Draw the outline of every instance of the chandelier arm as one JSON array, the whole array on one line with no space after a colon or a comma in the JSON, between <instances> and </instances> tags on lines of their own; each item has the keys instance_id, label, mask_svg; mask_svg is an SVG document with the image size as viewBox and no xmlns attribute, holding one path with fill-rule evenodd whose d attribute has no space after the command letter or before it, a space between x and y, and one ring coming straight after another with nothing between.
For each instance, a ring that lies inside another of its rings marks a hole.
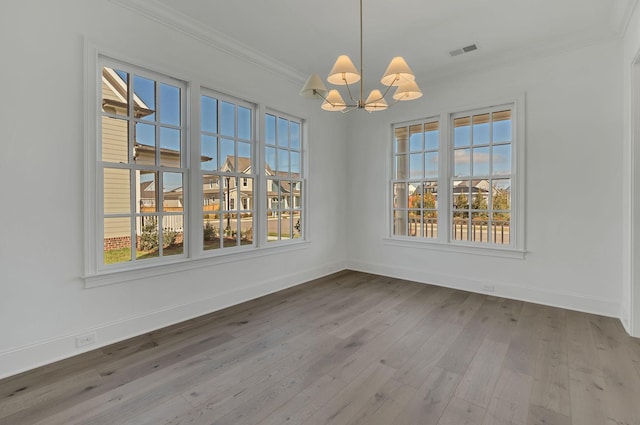
<instances>
[{"instance_id":1,"label":"chandelier arm","mask_svg":"<svg viewBox=\"0 0 640 425\"><path fill-rule=\"evenodd\" d=\"M346 80L346 78L343 78L344 81L348 92L349 97L351 100L352 101L357 103L359 102L355 99L354 98L351 92L349 85Z\"/></svg>"}]
</instances>

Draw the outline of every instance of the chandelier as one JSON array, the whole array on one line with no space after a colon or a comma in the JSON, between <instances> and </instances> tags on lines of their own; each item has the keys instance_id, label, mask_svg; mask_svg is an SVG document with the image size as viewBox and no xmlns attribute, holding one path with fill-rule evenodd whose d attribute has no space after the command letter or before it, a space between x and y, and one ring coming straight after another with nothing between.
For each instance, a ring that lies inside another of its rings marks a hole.
<instances>
[{"instance_id":1,"label":"chandelier","mask_svg":"<svg viewBox=\"0 0 640 425\"><path fill-rule=\"evenodd\" d=\"M351 59L346 55L340 55L333 66L327 78L328 82L334 85L345 86L350 102L345 102L339 91L335 89L328 91L318 74L312 74L307 80L300 93L304 98L320 98L324 100L321 105L322 110L348 112L355 109L364 109L370 112L385 110L390 106L385 99L392 87L397 87L392 96L394 100L392 105L399 101L415 100L423 95L415 80L415 76L404 59L400 56L393 58L380 81L386 87L383 94L379 89L372 90L365 101L363 95L363 61L362 0L360 0L360 68L359 73ZM352 86L359 81L359 97L355 99L352 91Z\"/></svg>"}]
</instances>

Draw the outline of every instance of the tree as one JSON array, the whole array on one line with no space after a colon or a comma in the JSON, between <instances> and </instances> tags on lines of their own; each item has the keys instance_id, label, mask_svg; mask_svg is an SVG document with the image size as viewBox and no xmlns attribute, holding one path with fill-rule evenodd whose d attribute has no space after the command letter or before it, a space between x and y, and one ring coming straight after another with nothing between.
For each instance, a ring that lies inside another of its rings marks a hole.
<instances>
[{"instance_id":1,"label":"tree","mask_svg":"<svg viewBox=\"0 0 640 425\"><path fill-rule=\"evenodd\" d=\"M502 220L509 220L510 216L509 212L510 206L509 191L502 189L498 189L493 197L493 210L498 211L502 210L504 212L497 212L494 214L494 218Z\"/></svg>"},{"instance_id":2,"label":"tree","mask_svg":"<svg viewBox=\"0 0 640 425\"><path fill-rule=\"evenodd\" d=\"M468 198L466 194L460 194L454 198L454 208L458 210L468 210L469 205L468 200ZM454 217L463 217L464 211L460 211L462 212L456 212L454 213Z\"/></svg>"}]
</instances>

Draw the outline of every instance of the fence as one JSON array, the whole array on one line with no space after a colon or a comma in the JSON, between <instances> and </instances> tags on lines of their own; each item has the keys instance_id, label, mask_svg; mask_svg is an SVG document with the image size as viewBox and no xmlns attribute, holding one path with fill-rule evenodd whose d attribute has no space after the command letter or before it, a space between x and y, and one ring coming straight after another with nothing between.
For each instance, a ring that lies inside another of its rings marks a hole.
<instances>
[{"instance_id":1,"label":"fence","mask_svg":"<svg viewBox=\"0 0 640 425\"><path fill-rule=\"evenodd\" d=\"M458 218L454 218L452 224L452 239L463 241L489 242L489 235L491 235L491 242L498 244L510 244L510 220L492 220L490 224L488 219L482 220L474 219L469 226L469 219ZM438 234L438 218L432 217L408 216L407 223L406 235L410 236L432 238L436 238ZM403 226L404 218L395 218L394 227L394 234L404 234Z\"/></svg>"}]
</instances>

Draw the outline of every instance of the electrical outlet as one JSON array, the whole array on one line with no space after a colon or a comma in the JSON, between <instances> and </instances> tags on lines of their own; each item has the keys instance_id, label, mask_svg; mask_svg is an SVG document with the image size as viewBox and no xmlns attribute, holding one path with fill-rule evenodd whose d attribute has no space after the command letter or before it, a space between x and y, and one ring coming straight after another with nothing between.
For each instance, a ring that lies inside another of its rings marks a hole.
<instances>
[{"instance_id":1,"label":"electrical outlet","mask_svg":"<svg viewBox=\"0 0 640 425\"><path fill-rule=\"evenodd\" d=\"M95 344L96 342L96 334L94 333L89 333L87 334L81 335L76 337L76 347L79 348Z\"/></svg>"},{"instance_id":2,"label":"electrical outlet","mask_svg":"<svg viewBox=\"0 0 640 425\"><path fill-rule=\"evenodd\" d=\"M486 292L494 292L495 290L495 289L494 285L488 284L483 284L482 286L482 290Z\"/></svg>"}]
</instances>

